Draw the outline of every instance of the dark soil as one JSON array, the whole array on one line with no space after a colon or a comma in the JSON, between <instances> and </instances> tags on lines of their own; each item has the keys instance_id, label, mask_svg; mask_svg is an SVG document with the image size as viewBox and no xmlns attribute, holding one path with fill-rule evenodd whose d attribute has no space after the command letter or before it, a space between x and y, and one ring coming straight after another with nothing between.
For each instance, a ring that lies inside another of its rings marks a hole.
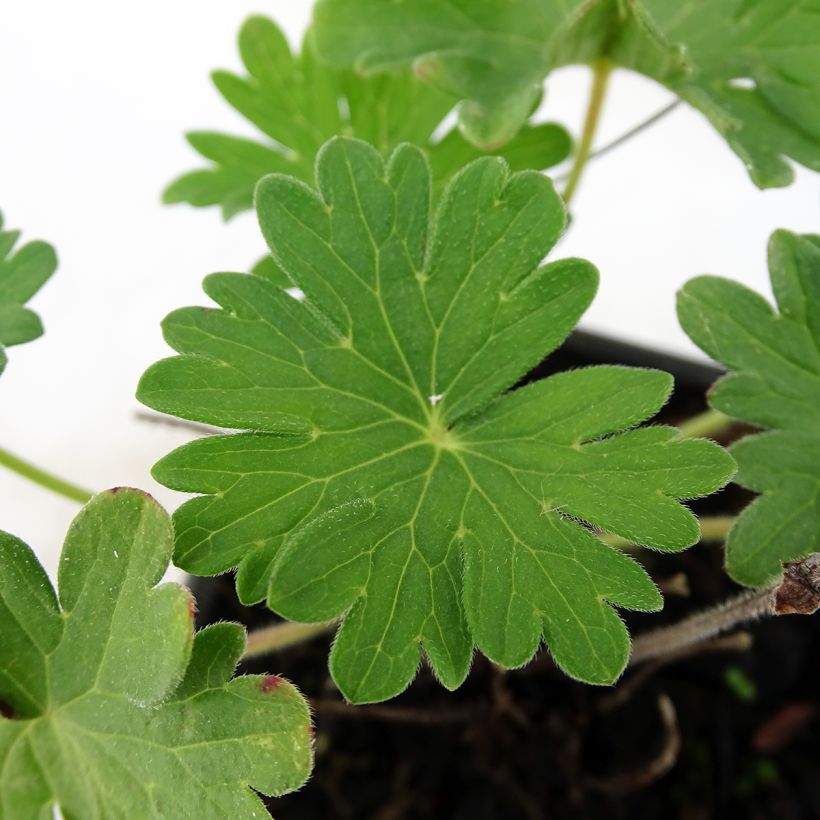
<instances>
[{"instance_id":1,"label":"dark soil","mask_svg":"<svg viewBox=\"0 0 820 820\"><path fill-rule=\"evenodd\" d=\"M454 694L443 689L424 666L407 692L385 704L360 707L345 706L327 673L328 638L321 638L246 665L241 671L278 673L296 682L313 704L316 729L316 767L310 782L298 793L268 802L277 820L422 820L531 820L553 818L624 820L739 818L782 820L820 818L820 737L815 730L820 711L820 618L790 615L748 626L753 642L749 651L702 651L670 665L646 665L627 672L615 688L594 688L571 681L558 671L544 650L524 669L503 672L477 654L467 682ZM659 367L676 374L676 392L658 420L673 423L705 409L704 395L718 371L579 333L531 376L539 378L557 370L604 362ZM662 556L644 552L639 556L659 584L687 582L689 594L668 594L664 612L652 615L622 613L634 634L725 599L737 589L722 571L722 550L703 543L682 554ZM234 597L232 576L192 580L199 604L198 625L231 618L255 627L277 620L265 607L243 608ZM734 514L749 500L744 492L735 486L692 505L698 514Z\"/></svg>"}]
</instances>

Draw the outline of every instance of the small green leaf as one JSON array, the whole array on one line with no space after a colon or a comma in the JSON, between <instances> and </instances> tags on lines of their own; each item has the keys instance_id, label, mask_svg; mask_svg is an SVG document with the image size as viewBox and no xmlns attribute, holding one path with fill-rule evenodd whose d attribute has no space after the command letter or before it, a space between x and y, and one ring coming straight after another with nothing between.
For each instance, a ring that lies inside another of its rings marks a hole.
<instances>
[{"instance_id":1,"label":"small green leaf","mask_svg":"<svg viewBox=\"0 0 820 820\"><path fill-rule=\"evenodd\" d=\"M42 286L55 271L57 264L56 256L53 247L42 241L30 242L14 250L20 231L3 231L3 218L0 212L0 373L4 369L6 358L3 348L30 341L42 335L43 329L39 317L24 305Z\"/></svg>"},{"instance_id":2,"label":"small green leaf","mask_svg":"<svg viewBox=\"0 0 820 820\"><path fill-rule=\"evenodd\" d=\"M402 141L414 142L424 147L432 163L436 194L459 167L484 153L465 140L456 128L448 131L440 141L433 136L455 102L451 96L434 89L406 71L366 79L355 72L335 70L316 61L311 35L306 38L301 55L293 55L282 32L268 18L253 16L246 21L239 34L240 53L248 75L243 77L222 71L214 73L214 82L224 98L262 132L266 143L212 132L194 132L187 135L192 147L212 163L210 167L185 174L170 185L163 194L165 203L185 202L198 207L220 205L226 219L252 207L256 181L270 173L287 173L313 184L315 155L325 140L342 133L372 142L385 156ZM565 129L553 124L524 127L514 141L495 153L508 159L514 170L550 168L568 157L572 144Z\"/></svg>"},{"instance_id":3,"label":"small green leaf","mask_svg":"<svg viewBox=\"0 0 820 820\"><path fill-rule=\"evenodd\" d=\"M789 185L794 175L787 159L820 171L820 0L602 0L593 3L586 0L452 0L444 4L430 0L385 3L381 0L319 0L315 13L317 45L320 55L368 74L412 64L419 75L465 101L460 110L463 130L478 145L498 145L513 136L529 114L529 108L547 75L560 66L606 58L621 66L641 73L662 84L703 113L745 163L754 182L761 188Z\"/></svg>"},{"instance_id":4,"label":"small green leaf","mask_svg":"<svg viewBox=\"0 0 820 820\"><path fill-rule=\"evenodd\" d=\"M761 296L736 282L706 275L689 281L678 296L678 314L684 330L706 353L725 364L731 372L717 382L709 396L710 405L728 415L772 430L744 438L731 448L738 465L737 483L762 494L741 515L727 538L726 568L737 582L758 587L774 581L782 572L781 562L799 559L820 550L820 237L776 231L769 243L770 275L779 313Z\"/></svg>"},{"instance_id":5,"label":"small green leaf","mask_svg":"<svg viewBox=\"0 0 820 820\"><path fill-rule=\"evenodd\" d=\"M256 202L260 224L280 270L307 296L300 302L261 275L214 274L204 284L219 309L186 308L170 315L163 324L167 341L182 355L156 363L143 377L138 392L141 401L166 413L254 431L200 439L170 454L155 466L154 475L168 487L203 494L177 511L175 563L197 574L219 573L238 565L237 589L247 603L267 597L271 608L297 621L344 619L330 657L332 675L350 701L389 699L414 677L422 648L444 686L456 688L467 674L474 646L508 668L526 663L544 639L561 668L581 680L608 684L620 675L630 650L626 628L609 604L646 611L661 607L660 594L637 562L599 541L578 519L658 549L677 550L698 540L697 520L675 500L710 493L729 479L733 468L728 455L708 441L682 441L666 426L622 432L657 413L671 390L670 376L653 371L601 366L565 373L505 394L529 369L563 341L592 299L599 279L593 265L576 258L539 265L564 230L565 210L548 177L531 171L512 174L500 158L481 158L467 165L446 188L434 219L430 214L430 173L423 152L409 145L399 146L386 165L373 146L339 137L322 148L317 163L318 192L293 178L273 175L258 184Z\"/></svg>"},{"instance_id":6,"label":"small green leaf","mask_svg":"<svg viewBox=\"0 0 820 820\"><path fill-rule=\"evenodd\" d=\"M308 707L293 686L277 677L247 676L230 679L245 644L243 628L223 622L192 634L193 601L188 590L173 584L156 585L167 568L173 543L169 517L151 498L136 490L118 489L96 496L72 523L61 555L58 597L30 548L14 537L0 532L0 817L10 820L42 820L57 805L65 818L145 818L149 817L248 818L267 816L261 801L251 788L264 794L278 794L298 788L308 776L311 758Z\"/></svg>"}]
</instances>

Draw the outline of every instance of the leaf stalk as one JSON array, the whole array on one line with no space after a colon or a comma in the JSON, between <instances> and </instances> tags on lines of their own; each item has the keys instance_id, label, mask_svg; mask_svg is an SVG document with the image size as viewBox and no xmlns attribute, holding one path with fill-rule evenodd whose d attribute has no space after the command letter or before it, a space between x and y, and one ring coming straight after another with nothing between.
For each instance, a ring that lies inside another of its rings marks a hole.
<instances>
[{"instance_id":1,"label":"leaf stalk","mask_svg":"<svg viewBox=\"0 0 820 820\"><path fill-rule=\"evenodd\" d=\"M593 142L600 119L608 87L609 79L614 67L613 63L607 59L600 59L592 63L592 84L580 140L573 164L569 172L563 195L564 201L568 206L576 191L586 165L591 155Z\"/></svg>"},{"instance_id":2,"label":"leaf stalk","mask_svg":"<svg viewBox=\"0 0 820 820\"><path fill-rule=\"evenodd\" d=\"M631 140L666 117L681 105L681 100L677 99L620 135L601 147L590 152L588 160L598 159ZM569 176L569 172L553 176L553 180L557 182L566 182Z\"/></svg>"},{"instance_id":3,"label":"leaf stalk","mask_svg":"<svg viewBox=\"0 0 820 820\"><path fill-rule=\"evenodd\" d=\"M712 516L699 518L701 533L700 540L704 542L724 542L736 519L734 516ZM636 545L632 541L617 535L606 533L597 533L597 537L608 545L625 550L635 549Z\"/></svg>"},{"instance_id":4,"label":"leaf stalk","mask_svg":"<svg viewBox=\"0 0 820 820\"><path fill-rule=\"evenodd\" d=\"M242 659L257 657L274 652L304 642L329 631L336 625L335 621L310 624L305 624L293 622L285 622L277 623L267 627L252 631L248 634L246 648Z\"/></svg>"},{"instance_id":5,"label":"leaf stalk","mask_svg":"<svg viewBox=\"0 0 820 820\"><path fill-rule=\"evenodd\" d=\"M732 418L716 410L711 409L692 417L678 425L681 437L688 438L710 437L714 438L729 429L735 423Z\"/></svg>"},{"instance_id":6,"label":"leaf stalk","mask_svg":"<svg viewBox=\"0 0 820 820\"><path fill-rule=\"evenodd\" d=\"M0 447L0 465L40 486L64 497L82 504L86 503L93 497L93 493L48 472L26 461Z\"/></svg>"},{"instance_id":7,"label":"leaf stalk","mask_svg":"<svg viewBox=\"0 0 820 820\"><path fill-rule=\"evenodd\" d=\"M793 614L810 615L820 609L820 554L814 553L802 559L785 564L782 578L775 584L762 588L747 590L708 610L692 615L674 624L641 634L634 639L630 665L676 655L743 624L766 617Z\"/></svg>"},{"instance_id":8,"label":"leaf stalk","mask_svg":"<svg viewBox=\"0 0 820 820\"><path fill-rule=\"evenodd\" d=\"M695 614L667 627L659 628L639 635L634 639L630 665L635 665L644 662L676 654L727 631L736 626L773 614L773 587L743 592L711 609Z\"/></svg>"}]
</instances>

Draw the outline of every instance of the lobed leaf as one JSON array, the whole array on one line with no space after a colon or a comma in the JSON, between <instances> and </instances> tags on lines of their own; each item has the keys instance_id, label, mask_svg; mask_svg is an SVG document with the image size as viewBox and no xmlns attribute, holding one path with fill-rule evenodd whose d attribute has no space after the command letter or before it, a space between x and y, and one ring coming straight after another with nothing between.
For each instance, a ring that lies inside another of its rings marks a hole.
<instances>
[{"instance_id":1,"label":"lobed leaf","mask_svg":"<svg viewBox=\"0 0 820 820\"><path fill-rule=\"evenodd\" d=\"M65 818L201 817L206 818L253 818L267 814L256 792L278 794L298 788L308 776L311 758L308 707L293 686L275 676L231 677L246 642L242 626L223 622L192 634L193 600L187 590L171 583L154 587L167 568L173 543L169 517L150 497L136 490L118 489L96 496L72 523L60 560L58 595L29 547L8 533L0 536L0 819L40 820L58 806Z\"/></svg>"},{"instance_id":2,"label":"lobed leaf","mask_svg":"<svg viewBox=\"0 0 820 820\"><path fill-rule=\"evenodd\" d=\"M820 171L820 0L653 0L525 0L511 4L505 0L453 0L444 4L431 0L385 3L380 0L319 0L314 14L319 54L368 74L411 64L420 76L465 100L460 109L462 129L478 145L498 145L511 137L524 122L547 74L564 65L606 59L658 81L704 114L746 165L754 182L761 188L789 185L794 177L788 159Z\"/></svg>"},{"instance_id":3,"label":"lobed leaf","mask_svg":"<svg viewBox=\"0 0 820 820\"><path fill-rule=\"evenodd\" d=\"M775 580L782 572L781 562L799 559L820 550L820 237L776 231L769 243L770 275L779 313L761 296L736 282L706 275L689 281L678 296L678 314L684 330L706 353L724 363L731 370L711 389L709 404L728 415L772 430L744 438L731 448L739 467L736 482L762 494L743 512L730 532L726 547L726 569L738 583L760 587Z\"/></svg>"},{"instance_id":4,"label":"lobed leaf","mask_svg":"<svg viewBox=\"0 0 820 820\"><path fill-rule=\"evenodd\" d=\"M226 219L252 207L254 186L261 177L274 172L286 173L313 184L315 155L326 140L341 133L371 141L385 156L401 142L414 142L424 147L433 167L436 192L461 166L484 153L465 140L457 129L451 129L439 140L437 131L455 103L451 96L434 89L406 71L365 78L356 72L334 69L316 61L311 34L306 37L301 54L293 55L281 30L267 18L254 15L245 22L239 34L239 51L248 74L242 77L223 71L214 72L213 81L226 101L258 128L264 142L212 132L193 132L187 135L191 146L212 164L186 174L174 181L164 192L165 203L186 202L199 208L219 204ZM554 124L525 125L517 136L496 154L504 156L514 169L544 169L559 164L570 152L570 138L564 129Z\"/></svg>"},{"instance_id":5,"label":"lobed leaf","mask_svg":"<svg viewBox=\"0 0 820 820\"><path fill-rule=\"evenodd\" d=\"M39 317L32 311L25 307L25 303L35 294L55 271L57 264L56 255L51 245L41 241L32 241L14 250L20 231L3 231L3 215L0 212L0 373L4 368L7 359L3 348L33 340L42 335L43 329Z\"/></svg>"},{"instance_id":6,"label":"lobed leaf","mask_svg":"<svg viewBox=\"0 0 820 820\"><path fill-rule=\"evenodd\" d=\"M304 622L344 618L332 650L331 671L342 692L353 702L385 700L403 689L417 672L421 649L445 687L456 688L468 672L474 646L507 668L525 663L544 640L561 668L584 681L609 684L622 672L630 649L627 631L611 605L642 610L659 609L662 597L638 563L597 539L580 520L658 549L678 550L699 539L695 517L675 500L712 492L731 477L731 459L707 441L679 441L669 427L625 431L656 413L672 389L669 375L647 370L600 366L567 373L507 393L529 369L563 341L594 296L598 279L596 268L579 258L540 264L564 230L565 210L549 179L535 172L510 173L502 159L482 157L466 166L446 188L434 217L430 215L430 172L423 152L405 144L385 163L373 146L338 137L318 153L316 191L293 177L269 175L257 187L256 204L261 227L279 270L307 296L297 301L265 275L215 274L204 281L217 309L185 308L165 319L165 337L180 355L150 367L139 384L139 399L159 410L248 432L197 439L156 464L153 474L168 487L202 494L177 510L175 563L192 572L212 575L238 566L237 591L246 604L263 599L283 616Z\"/></svg>"}]
</instances>

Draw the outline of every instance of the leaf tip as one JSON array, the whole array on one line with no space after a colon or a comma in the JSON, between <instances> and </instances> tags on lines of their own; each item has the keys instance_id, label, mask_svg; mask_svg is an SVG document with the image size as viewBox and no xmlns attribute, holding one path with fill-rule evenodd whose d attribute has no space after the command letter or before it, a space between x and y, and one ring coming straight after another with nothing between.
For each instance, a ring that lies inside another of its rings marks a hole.
<instances>
[{"instance_id":1,"label":"leaf tip","mask_svg":"<svg viewBox=\"0 0 820 820\"><path fill-rule=\"evenodd\" d=\"M284 679L277 675L272 674L264 677L259 684L260 691L264 693L268 693L277 689L284 683Z\"/></svg>"},{"instance_id":2,"label":"leaf tip","mask_svg":"<svg viewBox=\"0 0 820 820\"><path fill-rule=\"evenodd\" d=\"M182 586L183 589L187 594L188 617L192 624L195 622L196 615L198 611L197 604L195 597L187 587Z\"/></svg>"},{"instance_id":3,"label":"leaf tip","mask_svg":"<svg viewBox=\"0 0 820 820\"><path fill-rule=\"evenodd\" d=\"M138 497L142 497L151 501L155 501L152 495L146 491L138 488L134 488L126 486L116 486L104 492L113 496L120 494L130 495L131 494Z\"/></svg>"}]
</instances>

